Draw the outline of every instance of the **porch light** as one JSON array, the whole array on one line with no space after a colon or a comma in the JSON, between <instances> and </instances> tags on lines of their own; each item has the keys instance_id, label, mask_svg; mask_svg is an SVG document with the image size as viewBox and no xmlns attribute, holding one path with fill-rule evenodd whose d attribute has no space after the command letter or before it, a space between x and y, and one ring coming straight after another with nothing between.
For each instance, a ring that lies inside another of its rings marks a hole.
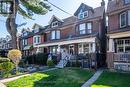
<instances>
[{"instance_id":1,"label":"porch light","mask_svg":"<svg viewBox=\"0 0 130 87\"><path fill-rule=\"evenodd\" d=\"M13 1L11 0L10 1L0 0L0 14L12 14L13 12Z\"/></svg>"}]
</instances>

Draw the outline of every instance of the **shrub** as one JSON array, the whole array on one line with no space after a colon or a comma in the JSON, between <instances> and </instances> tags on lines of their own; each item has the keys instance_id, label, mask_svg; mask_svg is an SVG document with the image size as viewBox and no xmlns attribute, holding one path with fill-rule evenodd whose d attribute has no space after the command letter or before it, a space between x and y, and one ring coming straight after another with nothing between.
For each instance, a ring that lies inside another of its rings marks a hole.
<instances>
[{"instance_id":1,"label":"shrub","mask_svg":"<svg viewBox=\"0 0 130 87\"><path fill-rule=\"evenodd\" d=\"M53 60L48 60L47 62L47 66L52 67L54 66Z\"/></svg>"},{"instance_id":2,"label":"shrub","mask_svg":"<svg viewBox=\"0 0 130 87\"><path fill-rule=\"evenodd\" d=\"M56 64L57 64L57 56L52 56L53 63Z\"/></svg>"},{"instance_id":3,"label":"shrub","mask_svg":"<svg viewBox=\"0 0 130 87\"><path fill-rule=\"evenodd\" d=\"M2 62L4 63L0 63L0 71L7 72L11 71L15 66L14 65L12 62Z\"/></svg>"},{"instance_id":4,"label":"shrub","mask_svg":"<svg viewBox=\"0 0 130 87\"><path fill-rule=\"evenodd\" d=\"M8 58L0 58L0 63L6 62L10 62L10 59Z\"/></svg>"},{"instance_id":5,"label":"shrub","mask_svg":"<svg viewBox=\"0 0 130 87\"><path fill-rule=\"evenodd\" d=\"M22 55L20 50L14 49L9 51L7 57L8 55L8 59L9 58L14 62L16 66L16 69L17 71L17 67L20 61Z\"/></svg>"}]
</instances>

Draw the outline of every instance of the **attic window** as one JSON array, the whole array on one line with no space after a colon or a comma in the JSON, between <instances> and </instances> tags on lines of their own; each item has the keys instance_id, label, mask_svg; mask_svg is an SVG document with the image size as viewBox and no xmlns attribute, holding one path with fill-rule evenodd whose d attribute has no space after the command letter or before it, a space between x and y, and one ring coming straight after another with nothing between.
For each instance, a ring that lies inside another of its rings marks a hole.
<instances>
[{"instance_id":1,"label":"attic window","mask_svg":"<svg viewBox=\"0 0 130 87\"><path fill-rule=\"evenodd\" d=\"M59 26L58 25L58 21L56 21L52 23L52 28L55 27Z\"/></svg>"},{"instance_id":2,"label":"attic window","mask_svg":"<svg viewBox=\"0 0 130 87\"><path fill-rule=\"evenodd\" d=\"M80 12L78 15L79 20L80 19L84 19L82 18L88 17L88 11L83 11L85 12Z\"/></svg>"},{"instance_id":3,"label":"attic window","mask_svg":"<svg viewBox=\"0 0 130 87\"><path fill-rule=\"evenodd\" d=\"M125 0L125 4L130 4L130 0Z\"/></svg>"},{"instance_id":4,"label":"attic window","mask_svg":"<svg viewBox=\"0 0 130 87\"><path fill-rule=\"evenodd\" d=\"M34 32L35 33L39 32L39 29L35 29Z\"/></svg>"}]
</instances>

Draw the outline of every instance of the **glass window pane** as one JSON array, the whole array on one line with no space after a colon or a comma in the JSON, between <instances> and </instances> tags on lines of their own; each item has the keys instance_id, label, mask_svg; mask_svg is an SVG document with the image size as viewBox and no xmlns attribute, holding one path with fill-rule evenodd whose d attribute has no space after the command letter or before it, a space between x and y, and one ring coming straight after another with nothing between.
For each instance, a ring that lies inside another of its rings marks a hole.
<instances>
[{"instance_id":1,"label":"glass window pane","mask_svg":"<svg viewBox=\"0 0 130 87\"><path fill-rule=\"evenodd\" d=\"M128 24L130 27L130 9L128 12ZM130 0L129 0L129 1L130 1Z\"/></svg>"},{"instance_id":2,"label":"glass window pane","mask_svg":"<svg viewBox=\"0 0 130 87\"><path fill-rule=\"evenodd\" d=\"M130 0L125 0L125 4L126 4L130 3Z\"/></svg>"},{"instance_id":3,"label":"glass window pane","mask_svg":"<svg viewBox=\"0 0 130 87\"><path fill-rule=\"evenodd\" d=\"M56 31L56 39L60 39L60 31Z\"/></svg>"},{"instance_id":4,"label":"glass window pane","mask_svg":"<svg viewBox=\"0 0 130 87\"><path fill-rule=\"evenodd\" d=\"M121 28L126 26L126 13L122 13L120 16L120 26Z\"/></svg>"},{"instance_id":5,"label":"glass window pane","mask_svg":"<svg viewBox=\"0 0 130 87\"><path fill-rule=\"evenodd\" d=\"M79 30L80 34L85 34L86 33L85 28L85 22L84 24L80 24L79 26Z\"/></svg>"},{"instance_id":6,"label":"glass window pane","mask_svg":"<svg viewBox=\"0 0 130 87\"><path fill-rule=\"evenodd\" d=\"M51 34L51 39L56 39L55 36L55 31L52 31Z\"/></svg>"}]
</instances>

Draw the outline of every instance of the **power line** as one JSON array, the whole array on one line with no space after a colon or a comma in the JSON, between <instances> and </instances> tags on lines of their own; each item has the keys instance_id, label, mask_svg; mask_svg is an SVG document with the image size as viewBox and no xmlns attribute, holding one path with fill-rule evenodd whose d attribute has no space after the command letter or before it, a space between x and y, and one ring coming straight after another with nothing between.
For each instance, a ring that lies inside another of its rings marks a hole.
<instances>
[{"instance_id":1,"label":"power line","mask_svg":"<svg viewBox=\"0 0 130 87\"><path fill-rule=\"evenodd\" d=\"M48 3L55 7L63 12L72 16L73 15L68 12L57 6L48 1L47 0Z\"/></svg>"}]
</instances>

